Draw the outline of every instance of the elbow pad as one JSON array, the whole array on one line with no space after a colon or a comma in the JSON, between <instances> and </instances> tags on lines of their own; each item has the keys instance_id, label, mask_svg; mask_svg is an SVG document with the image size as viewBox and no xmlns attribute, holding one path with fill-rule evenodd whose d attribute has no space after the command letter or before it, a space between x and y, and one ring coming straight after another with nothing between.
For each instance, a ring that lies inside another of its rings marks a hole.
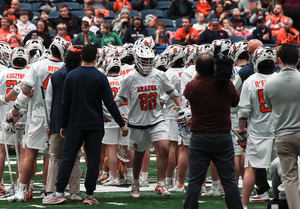
<instances>
[{"instance_id":1,"label":"elbow pad","mask_svg":"<svg viewBox=\"0 0 300 209\"><path fill-rule=\"evenodd\" d=\"M171 99L172 96L174 96L178 97L179 95L178 91L175 89L170 90L172 91L166 91L166 95L167 93Z\"/></svg>"},{"instance_id":2,"label":"elbow pad","mask_svg":"<svg viewBox=\"0 0 300 209\"><path fill-rule=\"evenodd\" d=\"M31 91L33 87L34 86L27 82L24 82L23 87L28 90Z\"/></svg>"},{"instance_id":3,"label":"elbow pad","mask_svg":"<svg viewBox=\"0 0 300 209\"><path fill-rule=\"evenodd\" d=\"M245 108L241 108L238 113L238 116L239 120L246 120L251 116L252 112L252 110L250 109Z\"/></svg>"},{"instance_id":4,"label":"elbow pad","mask_svg":"<svg viewBox=\"0 0 300 209\"><path fill-rule=\"evenodd\" d=\"M13 94L17 96L18 96L21 91L22 86L19 82L19 84L15 85L12 90Z\"/></svg>"},{"instance_id":5,"label":"elbow pad","mask_svg":"<svg viewBox=\"0 0 300 209\"><path fill-rule=\"evenodd\" d=\"M27 104L28 104L30 99L25 95L22 93L20 94L19 94L15 102L14 107L15 109L19 110L23 108L27 108Z\"/></svg>"}]
</instances>

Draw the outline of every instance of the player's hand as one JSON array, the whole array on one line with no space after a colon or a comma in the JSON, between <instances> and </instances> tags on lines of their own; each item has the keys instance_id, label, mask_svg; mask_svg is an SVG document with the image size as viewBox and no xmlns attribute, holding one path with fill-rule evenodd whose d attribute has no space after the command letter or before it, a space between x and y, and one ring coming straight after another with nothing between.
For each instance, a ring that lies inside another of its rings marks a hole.
<instances>
[{"instance_id":1,"label":"player's hand","mask_svg":"<svg viewBox=\"0 0 300 209\"><path fill-rule=\"evenodd\" d=\"M4 105L7 105L8 101L6 101L5 96L6 95L0 95L0 107Z\"/></svg>"},{"instance_id":2,"label":"player's hand","mask_svg":"<svg viewBox=\"0 0 300 209\"><path fill-rule=\"evenodd\" d=\"M47 133L47 138L50 139L50 136L51 134L49 129L45 128L45 132Z\"/></svg>"},{"instance_id":3,"label":"player's hand","mask_svg":"<svg viewBox=\"0 0 300 209\"><path fill-rule=\"evenodd\" d=\"M123 138L124 137L128 135L129 130L126 124L122 127L121 128Z\"/></svg>"},{"instance_id":4,"label":"player's hand","mask_svg":"<svg viewBox=\"0 0 300 209\"><path fill-rule=\"evenodd\" d=\"M129 122L129 119L126 117L125 113L122 113L121 115L123 119L126 124L127 126Z\"/></svg>"},{"instance_id":5,"label":"player's hand","mask_svg":"<svg viewBox=\"0 0 300 209\"><path fill-rule=\"evenodd\" d=\"M7 123L11 123L16 124L22 116L20 112L18 110L14 109L11 110L6 113L6 115L5 119Z\"/></svg>"},{"instance_id":6,"label":"player's hand","mask_svg":"<svg viewBox=\"0 0 300 209\"><path fill-rule=\"evenodd\" d=\"M60 132L60 136L64 139L65 139L67 133L67 129L65 128L61 128Z\"/></svg>"},{"instance_id":7,"label":"player's hand","mask_svg":"<svg viewBox=\"0 0 300 209\"><path fill-rule=\"evenodd\" d=\"M248 133L247 134L247 129L242 130L238 129L240 130L237 130L237 132L240 136L240 137L237 141L239 146L240 146L245 149L246 148Z\"/></svg>"}]
</instances>

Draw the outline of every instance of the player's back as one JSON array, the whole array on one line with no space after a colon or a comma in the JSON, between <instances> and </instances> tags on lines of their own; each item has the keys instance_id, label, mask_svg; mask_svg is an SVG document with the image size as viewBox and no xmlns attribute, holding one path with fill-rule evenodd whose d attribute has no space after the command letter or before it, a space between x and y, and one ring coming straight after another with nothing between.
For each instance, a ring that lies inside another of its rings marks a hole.
<instances>
[{"instance_id":1,"label":"player's back","mask_svg":"<svg viewBox=\"0 0 300 209\"><path fill-rule=\"evenodd\" d=\"M124 64L123 66L122 64L119 74L121 76L125 76L129 74L134 68L134 64L132 65Z\"/></svg>"},{"instance_id":2,"label":"player's back","mask_svg":"<svg viewBox=\"0 0 300 209\"><path fill-rule=\"evenodd\" d=\"M248 78L244 83L242 94L246 91L248 91L249 98L252 105L252 113L249 119L248 130L249 134L258 137L274 137L274 131L272 119L271 115L271 111L268 107L264 98L264 87L266 80L273 74L267 74L269 75L259 73L255 73ZM243 99L241 95L241 103Z\"/></svg>"},{"instance_id":3,"label":"player's back","mask_svg":"<svg viewBox=\"0 0 300 209\"><path fill-rule=\"evenodd\" d=\"M232 107L231 110L231 116L230 114L232 124L232 128L236 130L237 128L238 130L238 118L237 114L239 109L239 106L235 107ZM234 85L235 83L236 78L237 80L238 74L238 73L241 68L240 66L234 66L232 70L232 75L231 80Z\"/></svg>"},{"instance_id":4,"label":"player's back","mask_svg":"<svg viewBox=\"0 0 300 209\"><path fill-rule=\"evenodd\" d=\"M34 87L34 92L33 97L29 105L29 109L32 110L32 115L35 116L43 116L45 115L44 110L44 105L42 97L41 87L42 85L45 92L51 75L55 72L59 70L64 64L63 62L53 61L49 59L46 59L32 64L26 77L23 82L27 82Z\"/></svg>"}]
</instances>

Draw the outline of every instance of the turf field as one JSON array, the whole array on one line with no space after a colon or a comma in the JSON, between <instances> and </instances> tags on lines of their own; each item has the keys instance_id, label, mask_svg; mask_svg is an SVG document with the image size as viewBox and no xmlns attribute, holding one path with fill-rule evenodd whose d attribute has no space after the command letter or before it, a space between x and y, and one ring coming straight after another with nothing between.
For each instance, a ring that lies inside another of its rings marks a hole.
<instances>
[{"instance_id":1,"label":"turf field","mask_svg":"<svg viewBox=\"0 0 300 209\"><path fill-rule=\"evenodd\" d=\"M130 194L130 185L124 185L117 187L105 187L97 184L97 189L94 194L94 197L99 200L99 205L84 205L81 203L71 203L68 195L67 197L68 201L65 205L48 206L42 205L42 198L39 197L42 184L42 176L36 176L35 183L34 198L26 202L20 203L8 203L5 198L0 198L0 209L9 208L17 209L18 208L54 208L52 207L61 208L71 208L96 207L104 209L152 209L156 208L163 209L176 209L183 208L185 194L179 193L173 193L170 198L161 197L154 194L154 189L156 181L156 174L157 172L155 158L155 154L151 154L151 160L149 170L150 188L141 188L141 198L137 199L133 199ZM208 209L221 209L226 208L225 200L221 197L199 197L199 208ZM250 209L267 209L267 203L250 203L248 207ZM3 179L7 190L10 186L10 180L7 166L6 166ZM37 171L42 171L42 157L39 155L38 160ZM81 192L80 196L84 199L84 179L81 180ZM13 161L12 170L15 171L15 163L16 159L15 156L11 156ZM82 173L85 173L85 164L83 159L82 162ZM210 176L208 175L208 183ZM207 185L209 188L209 183Z\"/></svg>"}]
</instances>

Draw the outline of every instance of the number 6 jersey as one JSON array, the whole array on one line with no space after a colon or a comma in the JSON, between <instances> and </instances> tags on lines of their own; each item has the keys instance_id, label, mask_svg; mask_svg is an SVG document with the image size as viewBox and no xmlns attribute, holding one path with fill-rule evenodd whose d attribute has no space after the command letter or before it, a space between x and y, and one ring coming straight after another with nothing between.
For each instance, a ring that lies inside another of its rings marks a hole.
<instances>
[{"instance_id":1,"label":"number 6 jersey","mask_svg":"<svg viewBox=\"0 0 300 209\"><path fill-rule=\"evenodd\" d=\"M146 128L149 126L154 125L161 121L165 119L161 111L160 98L161 95L166 92L171 98L174 94L178 95L178 93L173 86L167 77L163 72L154 68L149 75L145 76L141 75L137 70L132 70L123 81L122 83L116 99L121 101L124 103L128 98L128 102L129 114L128 112L129 126L135 128Z\"/></svg>"},{"instance_id":2,"label":"number 6 jersey","mask_svg":"<svg viewBox=\"0 0 300 209\"><path fill-rule=\"evenodd\" d=\"M257 137L264 137L264 138L268 137L274 138L274 131L272 119L271 115L271 111L268 107L265 100L264 95L264 86L266 81L272 74L267 75L259 73L255 73L245 80L242 88L239 105L240 108L246 111L251 111L251 115L248 119L248 132L250 136Z\"/></svg>"}]
</instances>

